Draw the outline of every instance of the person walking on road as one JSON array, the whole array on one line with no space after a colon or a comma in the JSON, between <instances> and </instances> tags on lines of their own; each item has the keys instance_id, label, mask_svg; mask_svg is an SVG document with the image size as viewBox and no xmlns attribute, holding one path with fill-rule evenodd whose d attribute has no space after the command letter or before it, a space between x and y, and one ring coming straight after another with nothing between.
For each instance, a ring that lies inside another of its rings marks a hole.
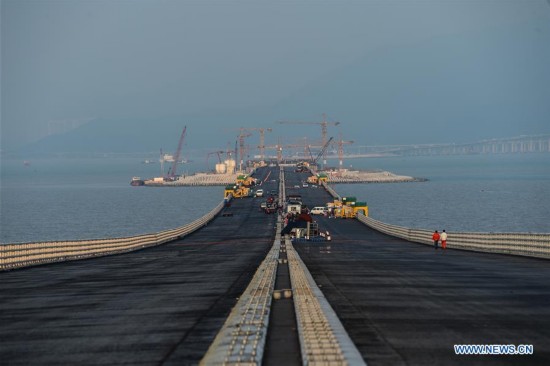
<instances>
[{"instance_id":1,"label":"person walking on road","mask_svg":"<svg viewBox=\"0 0 550 366\"><path fill-rule=\"evenodd\" d=\"M445 230L443 230L440 236L442 249L444 250L446 249L447 239L447 234Z\"/></svg>"},{"instance_id":2,"label":"person walking on road","mask_svg":"<svg viewBox=\"0 0 550 366\"><path fill-rule=\"evenodd\" d=\"M432 236L432 239L434 243L434 249L437 250L438 248L438 244L440 239L440 235L437 230L435 230Z\"/></svg>"}]
</instances>

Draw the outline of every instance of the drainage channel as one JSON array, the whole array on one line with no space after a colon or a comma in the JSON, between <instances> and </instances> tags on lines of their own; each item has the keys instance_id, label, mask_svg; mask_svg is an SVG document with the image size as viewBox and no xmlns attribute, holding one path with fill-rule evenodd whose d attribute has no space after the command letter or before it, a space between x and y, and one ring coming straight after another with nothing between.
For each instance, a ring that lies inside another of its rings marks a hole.
<instances>
[{"instance_id":1,"label":"drainage channel","mask_svg":"<svg viewBox=\"0 0 550 366\"><path fill-rule=\"evenodd\" d=\"M298 365L302 364L297 323L292 291L286 246L286 242L281 242L278 263L276 279L271 310L271 314L267 336L263 365L269 366L288 365Z\"/></svg>"},{"instance_id":2,"label":"drainage channel","mask_svg":"<svg viewBox=\"0 0 550 366\"><path fill-rule=\"evenodd\" d=\"M281 216L277 221L275 241L270 251L259 267L251 282L237 303L205 355L201 361L201 365L331 365L365 365L364 361L328 302L314 281L311 275L293 247L290 238L281 238ZM279 202L283 203L285 194L284 187L284 172L281 167L280 195Z\"/></svg>"}]
</instances>

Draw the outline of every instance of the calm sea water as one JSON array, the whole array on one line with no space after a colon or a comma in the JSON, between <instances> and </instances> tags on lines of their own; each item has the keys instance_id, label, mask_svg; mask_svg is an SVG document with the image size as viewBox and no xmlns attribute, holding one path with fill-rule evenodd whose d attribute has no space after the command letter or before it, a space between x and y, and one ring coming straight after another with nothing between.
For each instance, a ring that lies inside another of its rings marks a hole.
<instances>
[{"instance_id":1,"label":"calm sea water","mask_svg":"<svg viewBox=\"0 0 550 366\"><path fill-rule=\"evenodd\" d=\"M0 243L83 239L119 237L155 232L180 226L199 218L214 208L223 198L223 192L220 187L182 187L168 188L134 187L129 185L132 176L151 177L160 175L160 164L141 164L140 159L54 159L50 160L33 160L29 167L24 166L22 161L3 160L0 192L1 204L0 215ZM191 165L184 166L183 170L195 168Z\"/></svg>"},{"instance_id":2,"label":"calm sea water","mask_svg":"<svg viewBox=\"0 0 550 366\"><path fill-rule=\"evenodd\" d=\"M350 160L354 168L363 169L381 169L400 174L430 179L426 182L381 184L339 185L335 187L338 194L356 196L361 200L366 200L369 206L369 215L375 219L397 225L416 228L434 230L485 232L541 232L550 233L550 154L511 154L509 155L485 155L389 158Z\"/></svg>"},{"instance_id":3,"label":"calm sea water","mask_svg":"<svg viewBox=\"0 0 550 366\"><path fill-rule=\"evenodd\" d=\"M154 232L183 225L207 213L223 199L222 187L188 187L166 188L132 187L128 184L132 176L151 177L159 174L160 164L144 165L137 159L64 159L34 160L28 168L19 160L2 160L0 185L0 242L4 243L118 237ZM334 188L342 195L352 195L368 202L371 217L385 222L409 227L455 231L508 232L550 232L550 154L527 154L523 155L503 155L354 159L345 163L359 169L382 169L405 175L427 178L428 182L410 183L339 185ZM204 169L204 161L182 167L190 173Z\"/></svg>"}]
</instances>

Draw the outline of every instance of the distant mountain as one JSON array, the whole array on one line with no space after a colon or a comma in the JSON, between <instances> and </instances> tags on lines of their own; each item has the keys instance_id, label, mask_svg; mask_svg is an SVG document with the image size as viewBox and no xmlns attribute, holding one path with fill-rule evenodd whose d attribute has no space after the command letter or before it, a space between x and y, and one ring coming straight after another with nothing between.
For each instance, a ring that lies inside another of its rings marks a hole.
<instances>
[{"instance_id":1,"label":"distant mountain","mask_svg":"<svg viewBox=\"0 0 550 366\"><path fill-rule=\"evenodd\" d=\"M210 110L200 114L158 118L98 119L65 134L48 137L28 147L28 151L38 153L61 152L125 152L158 151L161 147L168 151L175 150L179 136L184 125L188 126L186 149L219 149L234 145L239 127L273 127L273 132L266 135L266 143L274 145L281 136L285 145L305 139L320 139L320 126L296 125L276 125L274 121L285 120L320 121L324 111L330 119L341 121L341 126L329 128L329 135L338 138L341 131L344 138L363 145L467 142L496 137L506 137L527 134L550 133L550 104L547 99L550 94L550 44L545 36L537 36L536 31L525 26L519 26L513 31L463 35L431 40L421 44L375 50L355 63L337 70L291 94L279 102L270 106L244 110ZM259 143L256 133L247 143L254 147ZM550 35L550 27L538 31Z\"/></svg>"},{"instance_id":2,"label":"distant mountain","mask_svg":"<svg viewBox=\"0 0 550 366\"><path fill-rule=\"evenodd\" d=\"M200 116L187 116L156 118L131 118L113 119L103 118L92 121L85 125L66 133L47 137L29 146L26 151L33 154L62 153L123 153L159 151L160 147L167 152L175 151L184 126L187 126L185 145L186 149L198 149L212 147L225 147L228 142L234 142L238 132L237 128L244 118L236 118L220 111L220 117L216 118L206 113Z\"/></svg>"}]
</instances>

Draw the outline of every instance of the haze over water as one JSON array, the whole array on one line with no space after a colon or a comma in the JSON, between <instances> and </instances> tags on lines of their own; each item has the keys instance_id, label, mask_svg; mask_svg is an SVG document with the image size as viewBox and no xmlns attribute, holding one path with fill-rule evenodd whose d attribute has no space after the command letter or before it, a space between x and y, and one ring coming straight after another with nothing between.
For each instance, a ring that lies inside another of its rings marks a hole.
<instances>
[{"instance_id":1,"label":"haze over water","mask_svg":"<svg viewBox=\"0 0 550 366\"><path fill-rule=\"evenodd\" d=\"M128 182L133 175L149 177L159 174L159 164L144 165L137 159L47 159L33 161L30 167L24 167L20 160L4 161L2 167L0 243L83 239L130 236L174 228L190 222L214 208L223 199L223 187L188 187L166 188L131 187ZM375 184L343 184L334 186L342 196L353 195L368 202L371 217L392 224L432 230L492 232L550 232L550 154L520 154L516 155L490 155L361 159L346 160L344 166L363 169L383 169L398 174L427 178L428 182ZM197 162L182 166L184 171L205 170L205 162Z\"/></svg>"},{"instance_id":2,"label":"haze over water","mask_svg":"<svg viewBox=\"0 0 550 366\"><path fill-rule=\"evenodd\" d=\"M347 161L355 168L388 170L399 174L428 178L429 182L420 182L401 184L376 184L360 185L346 184L336 185L336 190L342 195L354 195L369 202L369 215L378 220L397 225L432 230L479 232L550 232L550 154L508 154L504 155L477 155L367 159Z\"/></svg>"}]
</instances>

